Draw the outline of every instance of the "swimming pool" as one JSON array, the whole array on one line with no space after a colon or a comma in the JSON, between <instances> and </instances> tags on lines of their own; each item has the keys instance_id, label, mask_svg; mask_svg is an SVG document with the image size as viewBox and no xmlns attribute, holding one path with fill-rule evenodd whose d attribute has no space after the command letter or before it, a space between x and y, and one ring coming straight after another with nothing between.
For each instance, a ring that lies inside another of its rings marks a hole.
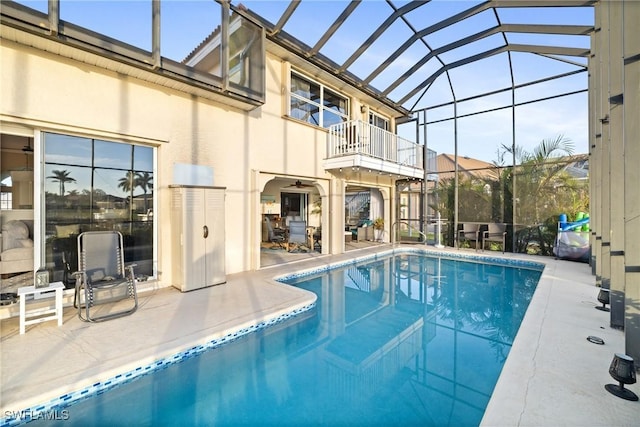
<instances>
[{"instance_id":1,"label":"swimming pool","mask_svg":"<svg viewBox=\"0 0 640 427\"><path fill-rule=\"evenodd\" d=\"M374 259L328 271L288 277L285 282L316 292L318 300L314 308L176 364L156 370L124 385L60 409L68 411L64 425L368 425L413 424L425 426L446 424L478 425L541 273L535 269L473 262L408 253ZM50 426L53 420L37 420Z\"/></svg>"}]
</instances>

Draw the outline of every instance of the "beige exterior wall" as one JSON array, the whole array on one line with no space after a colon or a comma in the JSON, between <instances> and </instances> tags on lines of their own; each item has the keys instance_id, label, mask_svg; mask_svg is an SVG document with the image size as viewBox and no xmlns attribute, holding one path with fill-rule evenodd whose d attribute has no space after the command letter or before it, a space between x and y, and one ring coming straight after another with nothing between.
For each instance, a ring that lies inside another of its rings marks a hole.
<instances>
[{"instance_id":1,"label":"beige exterior wall","mask_svg":"<svg viewBox=\"0 0 640 427\"><path fill-rule=\"evenodd\" d=\"M596 31L592 37L592 56L590 60L590 107L593 111L590 115L591 147L590 171L592 178L591 217L596 219L592 225L595 234L592 238L592 256L597 284L610 289L610 326L624 330L625 338L624 353L640 361L640 288L640 194L638 190L640 153L638 137L638 116L640 96L640 40L637 36L637 23L640 16L640 3L628 0L620 1L607 0L595 4Z\"/></svg>"},{"instance_id":2,"label":"beige exterior wall","mask_svg":"<svg viewBox=\"0 0 640 427\"><path fill-rule=\"evenodd\" d=\"M331 185L332 176L325 172L322 164L326 149L326 131L285 118L288 65L272 55L266 55L266 104L248 113L105 69L102 65L107 59L95 56L97 67L3 40L0 55L2 61L0 111L4 128L14 124L26 124L36 131L51 131L113 140L148 144L157 147L157 168L154 175L156 205L155 218L157 229L158 272L160 285L169 286L173 256L169 233L163 232L171 227L169 185L173 184L173 167L175 163L204 165L214 168L214 186L226 187L226 273L230 274L258 268L261 234L261 213L260 194L267 180L276 176L317 182L316 188L310 190L322 195L327 209L323 209L322 224L332 224L326 235L323 251L337 253L344 251L343 241L344 213L343 202L344 182L340 180ZM370 184L391 191L393 180L381 178ZM359 104L353 98L352 111ZM359 106L356 118L361 118ZM391 211L388 201L385 208Z\"/></svg>"}]
</instances>

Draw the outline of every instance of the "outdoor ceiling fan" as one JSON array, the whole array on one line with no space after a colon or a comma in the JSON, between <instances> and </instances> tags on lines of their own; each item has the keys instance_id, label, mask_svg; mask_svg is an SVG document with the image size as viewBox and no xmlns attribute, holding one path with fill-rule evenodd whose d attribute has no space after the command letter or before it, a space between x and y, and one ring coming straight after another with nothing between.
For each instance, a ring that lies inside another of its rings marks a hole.
<instances>
[{"instance_id":1,"label":"outdoor ceiling fan","mask_svg":"<svg viewBox=\"0 0 640 427\"><path fill-rule=\"evenodd\" d=\"M305 184L304 184L299 180L295 180L297 181L293 184L286 186L289 187L303 188L308 187L313 187L313 185Z\"/></svg>"}]
</instances>

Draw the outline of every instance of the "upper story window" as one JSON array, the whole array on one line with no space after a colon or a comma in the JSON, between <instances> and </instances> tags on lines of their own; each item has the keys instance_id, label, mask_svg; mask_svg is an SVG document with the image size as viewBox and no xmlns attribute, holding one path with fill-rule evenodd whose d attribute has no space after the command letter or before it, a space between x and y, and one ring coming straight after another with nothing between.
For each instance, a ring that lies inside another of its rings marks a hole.
<instances>
[{"instance_id":1,"label":"upper story window","mask_svg":"<svg viewBox=\"0 0 640 427\"><path fill-rule=\"evenodd\" d=\"M321 84L316 82L297 73L293 72L291 74L290 99L290 110L289 115L294 118L307 122L314 125L326 128L334 124L348 121L349 117L349 100Z\"/></svg>"},{"instance_id":2,"label":"upper story window","mask_svg":"<svg viewBox=\"0 0 640 427\"><path fill-rule=\"evenodd\" d=\"M376 127L380 128L384 130L389 131L389 120L385 118L374 113L370 112L369 115L369 124Z\"/></svg>"}]
</instances>

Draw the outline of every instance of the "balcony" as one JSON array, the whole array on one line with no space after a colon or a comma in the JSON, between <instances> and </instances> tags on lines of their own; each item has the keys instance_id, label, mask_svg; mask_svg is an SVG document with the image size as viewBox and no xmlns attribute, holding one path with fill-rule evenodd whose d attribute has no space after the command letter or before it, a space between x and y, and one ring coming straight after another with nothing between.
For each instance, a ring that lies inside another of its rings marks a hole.
<instances>
[{"instance_id":1,"label":"balcony","mask_svg":"<svg viewBox=\"0 0 640 427\"><path fill-rule=\"evenodd\" d=\"M401 178L424 178L423 157L423 146L405 139L397 135L359 120L354 120L333 125L328 129L327 144L327 157L324 162L324 170L338 170L345 169L367 171L378 174L387 174ZM435 167L435 152L429 150L429 159L433 158L433 166Z\"/></svg>"}]
</instances>

